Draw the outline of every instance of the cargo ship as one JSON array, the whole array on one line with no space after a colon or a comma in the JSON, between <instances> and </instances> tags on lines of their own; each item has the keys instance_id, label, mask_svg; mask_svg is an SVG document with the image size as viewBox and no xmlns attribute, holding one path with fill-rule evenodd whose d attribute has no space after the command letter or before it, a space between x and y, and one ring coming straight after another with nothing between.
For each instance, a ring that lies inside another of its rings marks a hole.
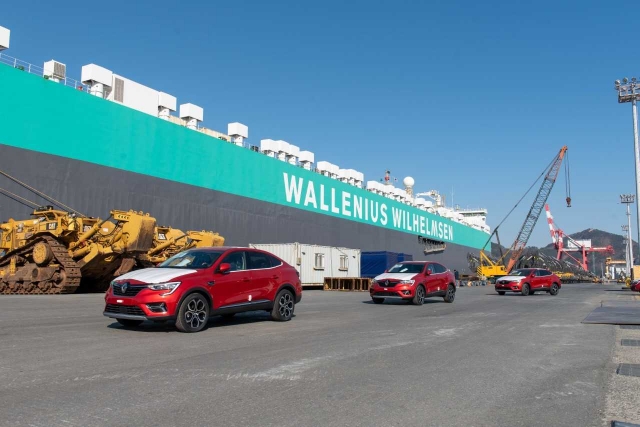
<instances>
[{"instance_id":1,"label":"cargo ship","mask_svg":"<svg viewBox=\"0 0 640 427\"><path fill-rule=\"evenodd\" d=\"M204 229L218 231L229 245L243 246L251 244L300 243L359 249L363 251L389 251L410 254L416 259L432 258L462 273L472 274L467 263L468 254L476 254L488 244L490 229L486 223L487 209L466 210L446 206L444 198L435 190L416 192L413 177L403 179L404 188L394 187L388 171L383 180L366 180L361 172L316 159L316 154L283 140L263 139L256 145L249 143L247 126L238 122L229 123L226 134L203 126L204 109L191 103L178 104L176 97L133 81L97 64L88 64L79 69L80 81L68 77L65 63L52 60L36 66L7 55L9 31L0 27L0 91L3 99L0 112L0 187L15 197L0 196L0 220L27 218L33 210L19 203L21 197L44 204L50 201L35 196L30 189L35 189L86 215L101 216L113 208L149 212L161 223L185 229Z\"/></svg>"}]
</instances>

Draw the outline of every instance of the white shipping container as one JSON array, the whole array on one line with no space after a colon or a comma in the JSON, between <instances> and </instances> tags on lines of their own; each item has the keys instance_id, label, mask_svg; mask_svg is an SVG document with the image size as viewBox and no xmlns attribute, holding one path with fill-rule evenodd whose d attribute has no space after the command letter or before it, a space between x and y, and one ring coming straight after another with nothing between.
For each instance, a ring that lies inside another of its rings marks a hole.
<instances>
[{"instance_id":1,"label":"white shipping container","mask_svg":"<svg viewBox=\"0 0 640 427\"><path fill-rule=\"evenodd\" d=\"M360 277L360 259L361 253L360 249L354 249L298 243L285 243L283 244L249 244L249 247L267 251L279 257L297 269L300 274L301 281L303 286L323 286L325 277Z\"/></svg>"}]
</instances>

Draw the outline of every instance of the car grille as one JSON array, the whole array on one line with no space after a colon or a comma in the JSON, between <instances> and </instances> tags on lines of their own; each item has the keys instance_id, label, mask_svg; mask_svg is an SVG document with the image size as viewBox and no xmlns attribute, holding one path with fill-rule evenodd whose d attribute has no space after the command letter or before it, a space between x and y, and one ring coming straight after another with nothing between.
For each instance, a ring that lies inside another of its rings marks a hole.
<instances>
[{"instance_id":1,"label":"car grille","mask_svg":"<svg viewBox=\"0 0 640 427\"><path fill-rule=\"evenodd\" d=\"M511 281L505 280L500 280L496 283L501 284L507 284L511 283Z\"/></svg>"},{"instance_id":2,"label":"car grille","mask_svg":"<svg viewBox=\"0 0 640 427\"><path fill-rule=\"evenodd\" d=\"M121 284L116 284L112 285L113 294L119 296L134 296L136 295L147 286L134 286L127 283ZM125 284L126 286L124 293L122 289Z\"/></svg>"},{"instance_id":3,"label":"car grille","mask_svg":"<svg viewBox=\"0 0 640 427\"><path fill-rule=\"evenodd\" d=\"M378 281L378 285L382 287L392 287L396 286L399 282L400 281L386 280L381 280L383 281ZM388 285L387 283L388 281Z\"/></svg>"},{"instance_id":4,"label":"car grille","mask_svg":"<svg viewBox=\"0 0 640 427\"><path fill-rule=\"evenodd\" d=\"M133 315L139 315L144 316L145 314L142 309L136 306L131 306L112 304L107 304L105 308L105 312L110 313L115 313Z\"/></svg>"},{"instance_id":5,"label":"car grille","mask_svg":"<svg viewBox=\"0 0 640 427\"><path fill-rule=\"evenodd\" d=\"M397 296L399 295L395 292L386 292L382 291L384 292L377 292L373 295L377 297L378 296L384 297L385 296Z\"/></svg>"}]
</instances>

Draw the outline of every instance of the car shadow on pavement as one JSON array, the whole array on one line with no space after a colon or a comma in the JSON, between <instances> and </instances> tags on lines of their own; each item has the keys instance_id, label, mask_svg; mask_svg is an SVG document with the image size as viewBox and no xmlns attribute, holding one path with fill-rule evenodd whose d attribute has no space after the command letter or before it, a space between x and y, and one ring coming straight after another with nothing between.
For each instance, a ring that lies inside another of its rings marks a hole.
<instances>
[{"instance_id":1,"label":"car shadow on pavement","mask_svg":"<svg viewBox=\"0 0 640 427\"><path fill-rule=\"evenodd\" d=\"M520 293L509 292L504 295L500 295L496 292L490 293L492 292L484 294L486 295L504 298L507 297L521 297L524 296ZM533 294L527 295L527 297L533 297L547 295L549 293L540 291Z\"/></svg>"},{"instance_id":2,"label":"car shadow on pavement","mask_svg":"<svg viewBox=\"0 0 640 427\"><path fill-rule=\"evenodd\" d=\"M210 318L206 325L199 333L212 329L237 325L261 323L262 322L273 322L269 313L262 314L260 313L240 313L231 318L224 318L220 316L214 316ZM181 333L176 329L174 321L168 321L163 323L146 321L138 327L125 327L117 322L110 323L107 327L111 329L136 332L159 333ZM297 316L294 313L291 320Z\"/></svg>"},{"instance_id":3,"label":"car shadow on pavement","mask_svg":"<svg viewBox=\"0 0 640 427\"><path fill-rule=\"evenodd\" d=\"M395 305L410 306L414 306L411 301L401 300L397 300L385 300L383 305ZM434 300L426 299L424 300L423 305L431 304L444 303L441 297L440 299L432 299ZM365 300L361 302L365 304L375 305L379 305L381 304L376 304L371 300Z\"/></svg>"}]
</instances>

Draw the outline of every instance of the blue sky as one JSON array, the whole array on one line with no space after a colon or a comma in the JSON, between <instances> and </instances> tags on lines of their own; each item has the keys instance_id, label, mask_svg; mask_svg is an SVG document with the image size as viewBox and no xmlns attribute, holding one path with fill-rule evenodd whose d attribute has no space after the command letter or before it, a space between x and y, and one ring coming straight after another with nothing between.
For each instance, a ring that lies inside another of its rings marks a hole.
<instances>
[{"instance_id":1,"label":"blue sky","mask_svg":"<svg viewBox=\"0 0 640 427\"><path fill-rule=\"evenodd\" d=\"M113 1L104 7L68 0L61 6L31 1L15 2L3 9L0 24L12 30L10 55L38 64L53 58L67 64L68 76L79 78L82 64L96 63L140 83L176 96L179 103L191 102L204 107L204 126L226 132L227 122L239 121L249 126L249 141L258 146L262 138L282 139L314 152L318 159L364 172L366 180L380 179L388 168L400 183L404 176L414 176L417 191L437 189L462 207L487 207L490 226L495 227L564 144L569 146L573 207L565 207L565 181L562 173L548 201L557 223L569 234L591 227L617 233L626 221L624 206L619 204L619 193L635 193L631 106L618 104L612 81L625 76L640 75L640 57L634 44L640 34L633 10L600 2L500 2L340 1L304 2L212 1L181 5L172 1ZM502 243L514 240L535 194L535 189L500 229ZM551 242L543 213L528 243L540 246Z\"/></svg>"}]
</instances>

